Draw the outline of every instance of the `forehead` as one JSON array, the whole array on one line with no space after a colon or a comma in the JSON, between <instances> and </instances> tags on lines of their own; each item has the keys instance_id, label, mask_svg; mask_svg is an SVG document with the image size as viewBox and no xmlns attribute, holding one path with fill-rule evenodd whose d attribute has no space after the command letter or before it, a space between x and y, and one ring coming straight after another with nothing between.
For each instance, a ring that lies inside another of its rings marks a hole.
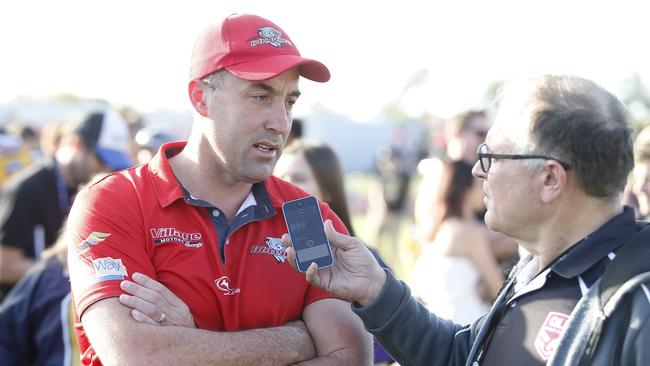
<instances>
[{"instance_id":1,"label":"forehead","mask_svg":"<svg viewBox=\"0 0 650 366\"><path fill-rule=\"evenodd\" d=\"M530 122L533 110L532 105L526 95L513 94L502 99L496 114L493 125L490 129L486 138L486 143L491 147L502 145L518 145L523 146L527 144L529 139Z\"/></svg>"}]
</instances>

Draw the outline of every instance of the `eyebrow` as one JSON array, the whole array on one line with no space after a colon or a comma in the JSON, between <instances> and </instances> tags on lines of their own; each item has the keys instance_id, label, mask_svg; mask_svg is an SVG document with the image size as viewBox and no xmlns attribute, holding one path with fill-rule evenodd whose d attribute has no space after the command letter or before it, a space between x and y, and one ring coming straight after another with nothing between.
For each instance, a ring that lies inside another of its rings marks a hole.
<instances>
[{"instance_id":1,"label":"eyebrow","mask_svg":"<svg viewBox=\"0 0 650 366\"><path fill-rule=\"evenodd\" d=\"M278 92L270 85L266 83L260 82L262 83L256 83L251 85L252 88L257 88L262 89L272 94L278 94ZM298 98L301 94L300 90L295 90L288 95Z\"/></svg>"}]
</instances>

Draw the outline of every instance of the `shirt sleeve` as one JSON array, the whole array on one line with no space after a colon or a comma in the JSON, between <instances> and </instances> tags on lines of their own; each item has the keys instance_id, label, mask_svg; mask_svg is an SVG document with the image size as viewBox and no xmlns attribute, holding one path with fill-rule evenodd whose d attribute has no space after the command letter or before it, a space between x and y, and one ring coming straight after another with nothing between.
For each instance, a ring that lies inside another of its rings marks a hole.
<instances>
[{"instance_id":1,"label":"shirt sleeve","mask_svg":"<svg viewBox=\"0 0 650 366\"><path fill-rule=\"evenodd\" d=\"M72 292L79 318L88 306L101 299L118 296L124 292L120 288L120 282L124 279L128 279L135 271L156 278L152 261L153 251L152 245L146 241L142 212L137 194L130 180L116 172L79 193L72 208L66 228L65 236L68 246L68 259Z\"/></svg>"},{"instance_id":2,"label":"shirt sleeve","mask_svg":"<svg viewBox=\"0 0 650 366\"><path fill-rule=\"evenodd\" d=\"M320 207L324 222L327 218L331 220L336 231L345 234L349 234L348 230L339 218L329 207L326 203L321 203ZM305 299L305 307L310 304L318 300L326 298L339 298L324 290L314 286L310 285L306 294Z\"/></svg>"}]
</instances>

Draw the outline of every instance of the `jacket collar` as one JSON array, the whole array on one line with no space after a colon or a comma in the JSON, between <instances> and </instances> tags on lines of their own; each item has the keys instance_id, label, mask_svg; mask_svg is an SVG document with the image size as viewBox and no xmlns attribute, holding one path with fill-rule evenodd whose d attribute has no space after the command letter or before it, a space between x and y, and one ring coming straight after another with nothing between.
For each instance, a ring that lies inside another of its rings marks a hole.
<instances>
[{"instance_id":1,"label":"jacket collar","mask_svg":"<svg viewBox=\"0 0 650 366\"><path fill-rule=\"evenodd\" d=\"M575 244L560 257L551 268L557 274L565 278L570 278L575 277L583 273L600 261L611 252L614 252L632 236L637 232L634 210L630 206L625 206L623 212L615 216L595 231L585 237Z\"/></svg>"}]
</instances>

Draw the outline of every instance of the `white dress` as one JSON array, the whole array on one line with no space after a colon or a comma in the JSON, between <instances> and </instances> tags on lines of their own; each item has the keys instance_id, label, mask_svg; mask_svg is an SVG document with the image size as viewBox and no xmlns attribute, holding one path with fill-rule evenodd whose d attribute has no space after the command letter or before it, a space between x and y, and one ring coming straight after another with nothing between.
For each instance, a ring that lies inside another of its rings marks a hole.
<instances>
[{"instance_id":1,"label":"white dress","mask_svg":"<svg viewBox=\"0 0 650 366\"><path fill-rule=\"evenodd\" d=\"M439 254L434 245L426 245L417 260L413 276L411 281L414 295L422 300L429 310L440 317L452 320L456 323L465 325L471 323L489 310L489 305L479 297L476 291L476 286L480 278L480 273L469 258L456 256L446 256Z\"/></svg>"}]
</instances>

